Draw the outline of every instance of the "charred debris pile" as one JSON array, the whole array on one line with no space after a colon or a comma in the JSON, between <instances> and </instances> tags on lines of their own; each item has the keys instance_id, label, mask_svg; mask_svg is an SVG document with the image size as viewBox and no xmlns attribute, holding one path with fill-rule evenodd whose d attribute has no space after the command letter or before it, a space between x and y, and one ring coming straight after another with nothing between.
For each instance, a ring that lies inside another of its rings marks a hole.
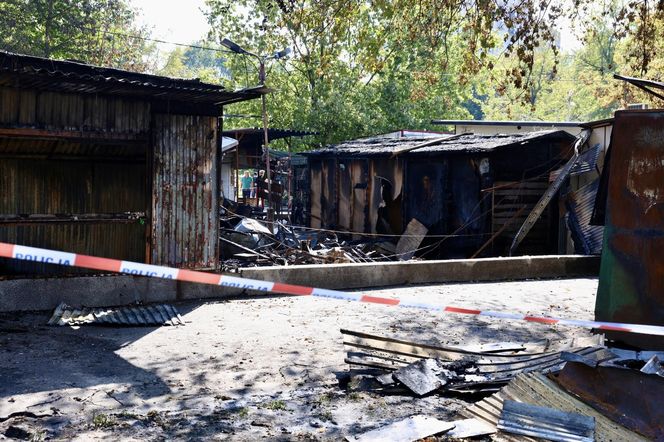
<instances>
[{"instance_id":1,"label":"charred debris pile","mask_svg":"<svg viewBox=\"0 0 664 442\"><path fill-rule=\"evenodd\" d=\"M239 215L226 210L226 216L221 217L222 270L229 271L244 267L309 264L358 263L399 260L399 256L393 243L377 237L363 236L355 238L348 234L332 231L293 226L282 220L272 222Z\"/></svg>"},{"instance_id":2,"label":"charred debris pile","mask_svg":"<svg viewBox=\"0 0 664 442\"><path fill-rule=\"evenodd\" d=\"M344 359L349 365L344 387L350 392L368 392L379 395L411 395L415 399L432 395L462 397L473 404L460 411L456 419L443 421L429 415L415 415L349 438L354 441L385 440L439 440L435 436L458 439L493 435L501 440L605 441L628 440L664 440L664 408L658 406L664 391L664 352L626 350L607 346L602 335L554 342L548 341L527 343L507 342L449 347L416 342L342 329L343 343L347 352Z\"/></svg>"}]
</instances>

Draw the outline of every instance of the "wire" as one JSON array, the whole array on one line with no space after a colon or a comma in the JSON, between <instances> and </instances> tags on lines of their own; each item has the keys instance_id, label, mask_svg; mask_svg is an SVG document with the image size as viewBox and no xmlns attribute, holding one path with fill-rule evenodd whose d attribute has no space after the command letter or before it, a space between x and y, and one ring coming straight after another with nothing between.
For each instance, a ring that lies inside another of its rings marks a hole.
<instances>
[{"instance_id":1,"label":"wire","mask_svg":"<svg viewBox=\"0 0 664 442\"><path fill-rule=\"evenodd\" d=\"M302 226L290 226L296 229L337 234L344 234L360 236L375 237L418 237L421 235L411 235L389 234L370 233L345 230L340 230L317 228ZM238 214L227 208L223 209L235 216L245 219L254 219L250 217ZM431 238L443 238L453 236L448 234L449 235L426 235ZM485 236L488 234L466 234L462 235L453 235L457 237L466 236ZM273 221L261 220L263 223L272 225L277 224L281 225L279 222Z\"/></svg>"},{"instance_id":2,"label":"wire","mask_svg":"<svg viewBox=\"0 0 664 442\"><path fill-rule=\"evenodd\" d=\"M87 25L76 26L69 24L63 24L58 25L61 27L65 27L71 30L79 30L81 29L104 34L119 36L158 43L174 45L174 46L187 47L197 49L213 51L223 53L236 54L233 52L226 49L213 48L213 47L175 42L149 37L130 34L114 31L105 30L99 27L94 27ZM14 19L19 19L24 18L17 15L6 14Z\"/></svg>"}]
</instances>

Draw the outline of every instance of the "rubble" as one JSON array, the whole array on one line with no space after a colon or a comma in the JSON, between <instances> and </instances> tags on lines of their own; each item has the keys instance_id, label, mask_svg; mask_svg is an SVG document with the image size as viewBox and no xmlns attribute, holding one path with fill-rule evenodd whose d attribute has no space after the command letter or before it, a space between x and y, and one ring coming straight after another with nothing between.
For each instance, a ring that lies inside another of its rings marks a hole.
<instances>
[{"instance_id":1,"label":"rubble","mask_svg":"<svg viewBox=\"0 0 664 442\"><path fill-rule=\"evenodd\" d=\"M237 216L226 210L231 216L222 219L222 232L221 241L225 244L222 269L226 271L234 271L242 267L284 265L347 263L358 263L397 260L396 245L377 238L354 240L350 238L341 238L342 234L330 231L313 230L308 228L291 226L281 220L272 224L272 231L268 226L255 219Z\"/></svg>"},{"instance_id":2,"label":"rubble","mask_svg":"<svg viewBox=\"0 0 664 442\"><path fill-rule=\"evenodd\" d=\"M642 435L652 440L664 440L664 414L658 404L664 391L664 381L661 377L662 367L657 352L637 352L606 347L601 336L561 342L475 344L455 347L431 345L342 329L343 343L348 350L345 360L350 366L351 377L356 379L355 385L378 394L410 394L419 398L432 394L440 396L462 393L484 394L491 391L496 393L462 411L461 417L479 420L493 430L557 441L642 440Z\"/></svg>"}]
</instances>

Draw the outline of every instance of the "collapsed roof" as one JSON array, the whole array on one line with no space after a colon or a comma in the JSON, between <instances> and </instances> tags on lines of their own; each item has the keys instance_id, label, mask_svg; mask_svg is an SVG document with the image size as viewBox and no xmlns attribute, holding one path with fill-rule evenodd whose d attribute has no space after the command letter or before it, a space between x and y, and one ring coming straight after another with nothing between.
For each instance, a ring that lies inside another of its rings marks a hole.
<instances>
[{"instance_id":1,"label":"collapsed roof","mask_svg":"<svg viewBox=\"0 0 664 442\"><path fill-rule=\"evenodd\" d=\"M569 141L574 140L574 136L563 130L547 130L527 133L487 135L467 134L442 136L436 139L411 137L405 138L394 138L374 137L352 140L304 153L309 156L355 156L359 157L380 156L395 156L400 154L417 155L432 155L442 153L486 153L496 150L528 145L538 142L544 142Z\"/></svg>"}]
</instances>

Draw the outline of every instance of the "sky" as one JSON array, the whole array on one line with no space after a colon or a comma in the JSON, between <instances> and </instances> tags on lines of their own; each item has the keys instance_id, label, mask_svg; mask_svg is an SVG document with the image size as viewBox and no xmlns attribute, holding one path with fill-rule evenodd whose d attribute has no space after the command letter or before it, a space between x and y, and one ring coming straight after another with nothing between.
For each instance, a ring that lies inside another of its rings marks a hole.
<instances>
[{"instance_id":1,"label":"sky","mask_svg":"<svg viewBox=\"0 0 664 442\"><path fill-rule=\"evenodd\" d=\"M208 30L208 24L204 15L201 11L205 5L204 0L130 0L130 4L139 10L139 22L148 26L152 32L152 38L186 44L190 44L204 37ZM172 50L172 45L157 44L161 53Z\"/></svg>"}]
</instances>

